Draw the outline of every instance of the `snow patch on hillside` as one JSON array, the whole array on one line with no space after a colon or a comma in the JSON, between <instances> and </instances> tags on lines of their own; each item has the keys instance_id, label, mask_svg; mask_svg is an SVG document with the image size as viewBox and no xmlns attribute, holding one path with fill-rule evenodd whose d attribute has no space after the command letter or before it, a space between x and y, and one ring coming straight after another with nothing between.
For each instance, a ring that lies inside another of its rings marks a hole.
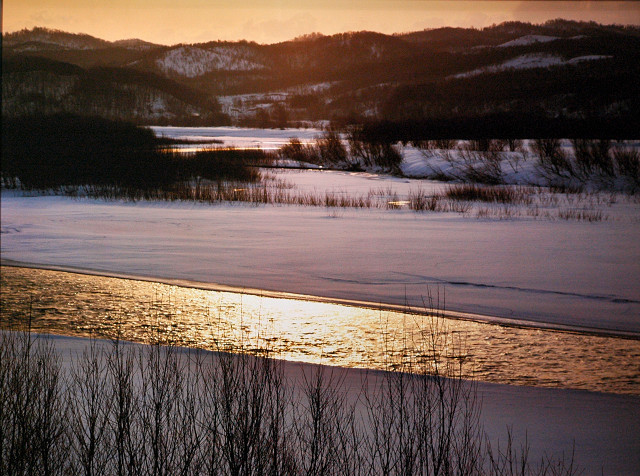
<instances>
[{"instance_id":1,"label":"snow patch on hillside","mask_svg":"<svg viewBox=\"0 0 640 476\"><path fill-rule=\"evenodd\" d=\"M297 86L283 90L263 93L254 93L235 95L220 96L217 98L221 106L223 112L236 119L240 117L253 115L260 109L268 109L277 103L282 103L288 101L293 95L307 95L322 94L338 82L332 81Z\"/></svg>"},{"instance_id":2,"label":"snow patch on hillside","mask_svg":"<svg viewBox=\"0 0 640 476\"><path fill-rule=\"evenodd\" d=\"M198 47L182 46L169 51L156 61L156 65L165 73L173 73L192 78L210 72L218 70L237 71L250 71L263 68L265 66L257 62L254 54L247 49L235 46L218 46L208 49Z\"/></svg>"},{"instance_id":3,"label":"snow patch on hillside","mask_svg":"<svg viewBox=\"0 0 640 476\"><path fill-rule=\"evenodd\" d=\"M544 43L560 39L559 37L542 35L526 35L499 45L496 47L506 47L523 46L538 43Z\"/></svg>"},{"instance_id":4,"label":"snow patch on hillside","mask_svg":"<svg viewBox=\"0 0 640 476\"><path fill-rule=\"evenodd\" d=\"M15 52L38 52L44 49L64 49L66 48L55 43L31 42L27 42L29 43L20 44L14 47L13 50Z\"/></svg>"},{"instance_id":5,"label":"snow patch on hillside","mask_svg":"<svg viewBox=\"0 0 640 476\"><path fill-rule=\"evenodd\" d=\"M613 56L607 55L585 55L587 56L582 56L573 58L567 61L566 60L566 64L574 64L585 61L592 61L597 60L608 59L613 58Z\"/></svg>"},{"instance_id":6,"label":"snow patch on hillside","mask_svg":"<svg viewBox=\"0 0 640 476\"><path fill-rule=\"evenodd\" d=\"M506 61L500 64L479 68L468 72L457 74L452 77L457 78L470 77L489 72L495 72L513 69L522 69L545 68L553 66L566 65L574 65L581 62L598 60L611 58L611 56L595 55L590 55L577 57L567 60L557 55L536 53L532 54L521 55Z\"/></svg>"}]
</instances>

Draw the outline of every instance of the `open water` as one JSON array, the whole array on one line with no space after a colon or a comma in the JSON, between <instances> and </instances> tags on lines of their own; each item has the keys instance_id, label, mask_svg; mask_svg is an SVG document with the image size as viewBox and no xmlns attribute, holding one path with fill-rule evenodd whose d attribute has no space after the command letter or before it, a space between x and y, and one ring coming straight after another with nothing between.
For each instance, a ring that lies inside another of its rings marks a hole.
<instances>
[{"instance_id":1,"label":"open water","mask_svg":"<svg viewBox=\"0 0 640 476\"><path fill-rule=\"evenodd\" d=\"M347 367L383 369L412 367L420 371L431 371L435 361L442 368L449 366L462 369L465 375L483 381L521 385L582 389L594 391L640 395L640 340L533 328L522 328L444 318L436 311L419 314L200 289L153 282L38 269L3 266L1 270L0 329L25 329L30 327L32 331L77 336L120 339L146 343L158 342L216 350L243 350L285 359Z\"/></svg>"}]
</instances>

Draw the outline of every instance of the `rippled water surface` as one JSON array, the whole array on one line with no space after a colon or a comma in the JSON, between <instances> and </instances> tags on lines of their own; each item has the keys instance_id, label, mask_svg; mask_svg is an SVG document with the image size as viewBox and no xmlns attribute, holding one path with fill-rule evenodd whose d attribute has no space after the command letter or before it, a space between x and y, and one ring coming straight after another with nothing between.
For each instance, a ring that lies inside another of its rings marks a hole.
<instances>
[{"instance_id":1,"label":"rippled water surface","mask_svg":"<svg viewBox=\"0 0 640 476\"><path fill-rule=\"evenodd\" d=\"M463 362L466 374L484 381L524 385L573 388L640 395L640 340L533 329L528 329L323 303L196 289L151 282L44 270L3 266L2 273L0 326L5 329L24 328L31 314L31 328L35 331L79 336L114 337L140 342L159 340L176 344L211 349L243 348L254 349L268 347L273 354L284 359L344 366L385 369L402 359L413 362L432 361L434 352L444 361Z\"/></svg>"}]
</instances>

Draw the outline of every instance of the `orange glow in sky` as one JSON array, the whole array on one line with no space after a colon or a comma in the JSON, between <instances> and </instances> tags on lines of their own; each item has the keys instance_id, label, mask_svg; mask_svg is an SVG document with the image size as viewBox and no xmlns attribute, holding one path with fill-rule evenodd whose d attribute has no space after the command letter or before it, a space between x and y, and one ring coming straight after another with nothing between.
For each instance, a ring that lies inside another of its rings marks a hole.
<instances>
[{"instance_id":1,"label":"orange glow in sky","mask_svg":"<svg viewBox=\"0 0 640 476\"><path fill-rule=\"evenodd\" d=\"M3 0L3 33L36 26L42 26L77 33L86 33L108 40L139 38L161 44L189 43L216 40L234 40L245 39L262 43L275 43L313 32L328 34L349 31L369 30L387 33L414 31L442 26L481 27L505 21L516 20L537 23L556 18L592 21L601 23L640 24L640 1L508 1L386 0L242 0L235 1L219 0L81 0Z\"/></svg>"}]
</instances>

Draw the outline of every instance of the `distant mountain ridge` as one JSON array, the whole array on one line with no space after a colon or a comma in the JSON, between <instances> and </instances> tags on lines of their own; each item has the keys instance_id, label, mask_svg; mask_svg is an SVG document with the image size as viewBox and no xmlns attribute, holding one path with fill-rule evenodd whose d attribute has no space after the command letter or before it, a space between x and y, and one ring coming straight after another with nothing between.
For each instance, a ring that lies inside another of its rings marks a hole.
<instances>
[{"instance_id":1,"label":"distant mountain ridge","mask_svg":"<svg viewBox=\"0 0 640 476\"><path fill-rule=\"evenodd\" d=\"M158 47L162 46L136 39L129 39L112 42L100 39L87 34L70 33L65 31L40 27L35 27L32 29L25 29L10 33L4 34L2 37L3 47L16 47L22 44L29 43L39 43L43 45L54 45L71 49L98 49L116 46L137 48L141 45L152 47Z\"/></svg>"},{"instance_id":2,"label":"distant mountain ridge","mask_svg":"<svg viewBox=\"0 0 640 476\"><path fill-rule=\"evenodd\" d=\"M83 100L100 115L114 115L104 109L109 102L125 116L137 121L202 121L206 120L261 125L285 124L303 120L377 118L403 119L535 110L542 115L580 117L630 114L640 102L634 82L640 73L637 59L640 55L640 27L556 20L537 25L512 21L481 29L443 28L391 35L372 32L351 32L333 35L310 34L290 41L267 45L244 41L223 41L165 46L134 39L111 42L90 36L40 28L3 34L3 103L28 109L63 107L65 101L82 109ZM110 68L110 80L102 85L102 94L111 97L108 101L95 92L87 95L85 90L101 68ZM60 73L62 63L83 69L81 87L61 86L70 79ZM31 82L45 75L52 91L47 91L46 81L39 92L16 85L30 75ZM20 62L32 64L30 72L15 70ZM140 81L132 83L132 77L145 77L154 94ZM9 107L3 114L18 113L19 107ZM129 113L125 112L127 102L138 105ZM48 64L25 58L43 58L53 62ZM123 97L137 95L136 101Z\"/></svg>"},{"instance_id":3,"label":"distant mountain ridge","mask_svg":"<svg viewBox=\"0 0 640 476\"><path fill-rule=\"evenodd\" d=\"M114 44L108 41L97 38L87 34L80 34L70 33L59 30L51 29L40 27L35 27L32 29L25 29L15 32L2 35L3 47L15 48L23 44L40 44L44 47L49 45L71 49L93 49L106 48Z\"/></svg>"}]
</instances>

